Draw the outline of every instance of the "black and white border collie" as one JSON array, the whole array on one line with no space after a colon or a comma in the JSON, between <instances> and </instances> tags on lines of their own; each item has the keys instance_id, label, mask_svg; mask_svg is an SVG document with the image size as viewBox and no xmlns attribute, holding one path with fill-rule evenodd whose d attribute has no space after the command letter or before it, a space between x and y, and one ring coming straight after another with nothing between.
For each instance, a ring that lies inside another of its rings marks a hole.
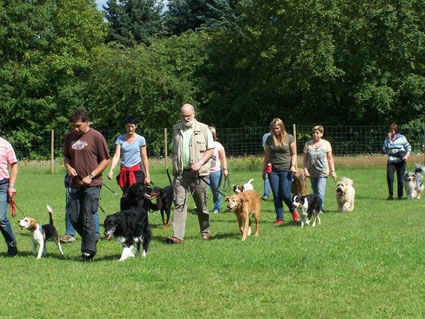
<instances>
[{"instance_id":1,"label":"black and white border collie","mask_svg":"<svg viewBox=\"0 0 425 319\"><path fill-rule=\"evenodd\" d=\"M315 194L311 194L305 195L298 194L293 196L293 204L295 208L302 207L302 212L300 215L301 227L304 227L304 224L310 225L310 221L313 215L315 218L312 225L314 227L316 224L316 219L318 222L318 224L322 224L319 216L321 212L321 200L319 196Z\"/></svg>"},{"instance_id":2,"label":"black and white border collie","mask_svg":"<svg viewBox=\"0 0 425 319\"><path fill-rule=\"evenodd\" d=\"M152 236L148 221L147 212L143 209L127 209L108 216L107 217L104 222L105 229L104 233L106 240L114 239L123 245L123 250L119 261L122 261L140 254L140 245L142 242L143 248L143 257L146 257L149 244ZM135 243L137 247L136 255L135 253Z\"/></svg>"}]
</instances>

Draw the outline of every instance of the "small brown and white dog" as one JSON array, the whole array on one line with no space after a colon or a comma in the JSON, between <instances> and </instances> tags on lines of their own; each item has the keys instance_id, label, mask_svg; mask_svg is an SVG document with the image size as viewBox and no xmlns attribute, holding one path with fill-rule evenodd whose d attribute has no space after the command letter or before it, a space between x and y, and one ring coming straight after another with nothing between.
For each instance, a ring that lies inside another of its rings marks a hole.
<instances>
[{"instance_id":1,"label":"small brown and white dog","mask_svg":"<svg viewBox=\"0 0 425 319\"><path fill-rule=\"evenodd\" d=\"M291 193L294 195L299 194L304 195L308 195L307 178L305 177L304 170L302 169L297 169L297 173L293 174L293 179L291 187Z\"/></svg>"},{"instance_id":2,"label":"small brown and white dog","mask_svg":"<svg viewBox=\"0 0 425 319\"><path fill-rule=\"evenodd\" d=\"M236 215L237 220L239 225L240 232L242 233L242 241L246 240L247 236L250 236L251 232L251 223L250 216L253 215L256 222L256 231L255 236L258 236L259 229L260 207L260 200L259 196L254 190L249 190L238 194L231 195L227 200L228 201L227 208Z\"/></svg>"},{"instance_id":3,"label":"small brown and white dog","mask_svg":"<svg viewBox=\"0 0 425 319\"><path fill-rule=\"evenodd\" d=\"M39 259L47 253L46 245L46 241L51 238L55 241L62 256L63 253L60 242L60 239L56 229L53 223L53 212L51 207L47 204L47 208L50 218L50 223L43 225L38 224L36 220L30 217L26 217L18 222L21 229L26 229L30 231L33 244L33 248L32 251L34 255L37 255L37 259ZM38 254L36 249L39 245Z\"/></svg>"},{"instance_id":4,"label":"small brown and white dog","mask_svg":"<svg viewBox=\"0 0 425 319\"><path fill-rule=\"evenodd\" d=\"M340 211L353 211L354 209L355 195L355 190L353 186L353 182L350 178L342 177L340 181L336 183L336 195L338 207L339 212Z\"/></svg>"},{"instance_id":5,"label":"small brown and white dog","mask_svg":"<svg viewBox=\"0 0 425 319\"><path fill-rule=\"evenodd\" d=\"M234 193L239 194L242 192L248 191L249 190L254 191L253 185L250 183L255 179L250 179L248 182L242 185L241 184L235 185L233 189L234 191Z\"/></svg>"}]
</instances>

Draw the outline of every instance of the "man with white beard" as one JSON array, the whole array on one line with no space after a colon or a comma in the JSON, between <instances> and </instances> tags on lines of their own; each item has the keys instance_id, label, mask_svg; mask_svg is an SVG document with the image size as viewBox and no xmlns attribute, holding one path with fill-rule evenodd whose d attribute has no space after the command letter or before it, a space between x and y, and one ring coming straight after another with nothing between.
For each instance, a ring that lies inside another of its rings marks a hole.
<instances>
[{"instance_id":1,"label":"man with white beard","mask_svg":"<svg viewBox=\"0 0 425 319\"><path fill-rule=\"evenodd\" d=\"M181 108L182 121L174 126L173 131L173 152L172 161L174 180L174 203L175 205L173 217L173 236L167 238L167 242L171 244L179 244L183 242L185 231L185 225L187 214L187 202L189 193L192 193L196 205L196 209L198 216L202 240L207 240L211 237L210 230L208 203L208 186L205 181L209 180L210 165L209 161L214 152L214 142L208 126L196 120L194 108L191 104L184 104Z\"/></svg>"}]
</instances>

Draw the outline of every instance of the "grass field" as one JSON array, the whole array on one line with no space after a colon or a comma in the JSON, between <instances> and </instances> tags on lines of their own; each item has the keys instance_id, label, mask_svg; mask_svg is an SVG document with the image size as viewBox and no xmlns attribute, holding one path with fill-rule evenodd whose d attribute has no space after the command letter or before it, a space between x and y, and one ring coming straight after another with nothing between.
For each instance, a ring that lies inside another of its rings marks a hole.
<instances>
[{"instance_id":1,"label":"grass field","mask_svg":"<svg viewBox=\"0 0 425 319\"><path fill-rule=\"evenodd\" d=\"M38 261L32 256L30 234L18 228L17 222L21 214L11 220L18 242L18 257L5 258L5 244L0 249L0 271L2 275L0 298L0 318L344 318L425 318L425 199L386 201L387 192L384 161L380 157L350 161L346 159L336 159L338 176L348 176L355 181L356 205L354 213L338 213L333 180L328 180L325 212L320 226L300 228L299 224L293 223L285 207L285 224L277 229L272 225L275 215L272 201L262 202L260 233L258 238L252 236L242 243L235 216L223 209L220 214L211 214L212 240L201 242L196 214L188 214L186 236L183 245L166 245L165 240L173 231L163 231L159 212L149 214L153 237L147 258L135 258L118 263L122 248L118 243L101 240L98 245L98 253L92 263L80 263L80 238L76 243L63 245L65 257L61 257L53 242L48 243L49 256ZM47 203L55 210L55 223L60 233L64 234L64 219L65 193L63 184L64 168L57 168L52 175L45 164L21 164L18 178L16 202L26 215L37 218L41 223L48 223ZM254 188L262 195L262 183L260 171L249 171L257 166L262 160L251 158L230 161L230 175L232 183L240 183L254 177ZM104 187L100 204L107 213L114 213L118 208L120 199ZM167 185L167 178L161 163L152 163L152 180L159 185ZM118 191L117 185L111 181L104 183ZM100 210L99 216L102 222L105 216ZM194 205L191 199L189 206L192 213Z\"/></svg>"}]
</instances>

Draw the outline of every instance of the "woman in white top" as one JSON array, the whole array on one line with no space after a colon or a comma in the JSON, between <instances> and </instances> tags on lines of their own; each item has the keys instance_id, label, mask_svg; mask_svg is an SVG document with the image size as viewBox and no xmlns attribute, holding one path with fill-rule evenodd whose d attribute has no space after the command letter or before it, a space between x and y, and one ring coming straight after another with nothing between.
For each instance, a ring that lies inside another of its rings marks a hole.
<instances>
[{"instance_id":1,"label":"woman in white top","mask_svg":"<svg viewBox=\"0 0 425 319\"><path fill-rule=\"evenodd\" d=\"M322 138L324 131L323 126L317 125L312 130L313 139L306 143L304 147L304 152L303 163L305 176L310 177L313 193L319 196L322 202L321 210L323 210L325 199L325 193L327 181L327 178L330 174L335 180L337 176L335 169L334 162L333 160L331 144Z\"/></svg>"},{"instance_id":2,"label":"woman in white top","mask_svg":"<svg viewBox=\"0 0 425 319\"><path fill-rule=\"evenodd\" d=\"M221 143L219 143L217 138L216 131L215 127L209 127L213 137L214 143L214 153L211 159L211 164L209 182L211 186L213 197L214 208L213 213L219 213L221 205L221 197L220 192L219 194L223 173L225 177L228 176L227 162L224 148ZM223 168L221 171L221 166Z\"/></svg>"},{"instance_id":3,"label":"woman in white top","mask_svg":"<svg viewBox=\"0 0 425 319\"><path fill-rule=\"evenodd\" d=\"M117 181L123 191L123 192L134 183L139 182L144 182L146 185L150 183L149 165L146 148L146 142L144 137L136 133L138 121L135 116L128 116L125 124L126 130L126 134L118 137L115 143L116 145L115 151L109 171L108 177L111 181L113 176L113 171L121 157L121 168L120 173L117 177Z\"/></svg>"}]
</instances>

